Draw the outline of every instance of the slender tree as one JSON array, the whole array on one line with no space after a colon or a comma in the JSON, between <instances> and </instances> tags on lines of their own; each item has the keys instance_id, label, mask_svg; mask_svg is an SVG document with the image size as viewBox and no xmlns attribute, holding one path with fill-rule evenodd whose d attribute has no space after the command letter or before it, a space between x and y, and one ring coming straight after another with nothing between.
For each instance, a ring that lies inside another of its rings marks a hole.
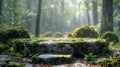
<instances>
[{"instance_id":1,"label":"slender tree","mask_svg":"<svg viewBox=\"0 0 120 67\"><path fill-rule=\"evenodd\" d=\"M106 32L107 31L113 31L113 0L103 0L102 11L101 24L101 28L100 33L102 34Z\"/></svg>"},{"instance_id":2,"label":"slender tree","mask_svg":"<svg viewBox=\"0 0 120 67\"><path fill-rule=\"evenodd\" d=\"M89 0L85 0L86 11L87 13L88 25L90 25L90 20L89 9Z\"/></svg>"},{"instance_id":3,"label":"slender tree","mask_svg":"<svg viewBox=\"0 0 120 67\"><path fill-rule=\"evenodd\" d=\"M64 2L66 1L62 0L61 1L61 22L62 24L60 25L64 27L65 19L64 15L65 7L65 3ZM63 28L62 30L61 28L61 32L64 32Z\"/></svg>"},{"instance_id":4,"label":"slender tree","mask_svg":"<svg viewBox=\"0 0 120 67\"><path fill-rule=\"evenodd\" d=\"M78 21L80 25L83 25L83 22L81 22L81 6L82 2L81 0L78 4L79 10L79 20Z\"/></svg>"},{"instance_id":5,"label":"slender tree","mask_svg":"<svg viewBox=\"0 0 120 67\"><path fill-rule=\"evenodd\" d=\"M93 12L93 21L95 26L98 22L98 16L97 12L98 14L97 7L97 0L92 0L92 4Z\"/></svg>"},{"instance_id":6,"label":"slender tree","mask_svg":"<svg viewBox=\"0 0 120 67\"><path fill-rule=\"evenodd\" d=\"M13 0L12 7L13 15L13 19L14 23L13 26L16 26L16 22L17 24L18 22L17 18L18 20L17 16L18 16L17 10L18 0Z\"/></svg>"},{"instance_id":7,"label":"slender tree","mask_svg":"<svg viewBox=\"0 0 120 67\"><path fill-rule=\"evenodd\" d=\"M36 20L36 24L35 33L35 37L39 37L40 33L40 22L41 12L41 8L42 0L38 0L38 10Z\"/></svg>"},{"instance_id":8,"label":"slender tree","mask_svg":"<svg viewBox=\"0 0 120 67\"><path fill-rule=\"evenodd\" d=\"M32 26L31 28L32 24L32 23L30 19L30 16L27 16L27 28L31 33L32 31ZM31 7L31 0L26 0L26 8L30 13Z\"/></svg>"}]
</instances>

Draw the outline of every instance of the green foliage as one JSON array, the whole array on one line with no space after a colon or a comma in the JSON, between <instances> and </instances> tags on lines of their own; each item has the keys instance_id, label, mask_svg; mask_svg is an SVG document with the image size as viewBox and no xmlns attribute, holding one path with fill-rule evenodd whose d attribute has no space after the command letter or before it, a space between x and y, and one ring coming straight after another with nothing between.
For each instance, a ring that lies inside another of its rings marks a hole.
<instances>
[{"instance_id":1,"label":"green foliage","mask_svg":"<svg viewBox=\"0 0 120 67\"><path fill-rule=\"evenodd\" d=\"M76 28L73 32L73 37L78 38L97 38L98 37L98 33L94 30L95 29L89 26L81 26L83 27Z\"/></svg>"},{"instance_id":2,"label":"green foliage","mask_svg":"<svg viewBox=\"0 0 120 67\"><path fill-rule=\"evenodd\" d=\"M1 64L1 67L22 67L22 65L18 65L12 64Z\"/></svg>"},{"instance_id":3,"label":"green foliage","mask_svg":"<svg viewBox=\"0 0 120 67\"><path fill-rule=\"evenodd\" d=\"M117 43L111 42L109 46L111 50L115 51L119 49L120 47L120 42Z\"/></svg>"},{"instance_id":4,"label":"green foliage","mask_svg":"<svg viewBox=\"0 0 120 67\"><path fill-rule=\"evenodd\" d=\"M98 64L102 67L120 67L120 63L119 65L120 59L116 59L112 58L113 59L105 58L105 59L101 59L97 61L97 65Z\"/></svg>"},{"instance_id":5,"label":"green foliage","mask_svg":"<svg viewBox=\"0 0 120 67\"><path fill-rule=\"evenodd\" d=\"M0 65L2 67L22 67L22 65L20 64L9 64L10 60L7 60L3 61Z\"/></svg>"},{"instance_id":6,"label":"green foliage","mask_svg":"<svg viewBox=\"0 0 120 67\"><path fill-rule=\"evenodd\" d=\"M111 42L118 43L119 41L119 40L116 34L113 32L108 31L108 32L103 33L101 36L101 38L105 39L109 42Z\"/></svg>"},{"instance_id":7,"label":"green foliage","mask_svg":"<svg viewBox=\"0 0 120 67\"><path fill-rule=\"evenodd\" d=\"M39 58L39 54L36 54L32 56L31 59L34 60Z\"/></svg>"},{"instance_id":8,"label":"green foliage","mask_svg":"<svg viewBox=\"0 0 120 67\"><path fill-rule=\"evenodd\" d=\"M92 61L96 60L96 55L93 55L93 53L88 53L90 54L85 55L87 54L84 55L84 60L87 61Z\"/></svg>"},{"instance_id":9,"label":"green foliage","mask_svg":"<svg viewBox=\"0 0 120 67\"><path fill-rule=\"evenodd\" d=\"M62 37L64 35L62 33L58 32L56 32L54 36L55 37Z\"/></svg>"},{"instance_id":10,"label":"green foliage","mask_svg":"<svg viewBox=\"0 0 120 67\"><path fill-rule=\"evenodd\" d=\"M48 32L47 32L41 35L40 37L53 37L53 35L51 31L50 31Z\"/></svg>"},{"instance_id":11,"label":"green foliage","mask_svg":"<svg viewBox=\"0 0 120 67\"><path fill-rule=\"evenodd\" d=\"M25 53L27 51L27 49L25 49L25 42L31 40L29 39L12 39L14 40L9 40L8 45L12 46L15 52ZM23 51L25 50L25 52Z\"/></svg>"},{"instance_id":12,"label":"green foliage","mask_svg":"<svg viewBox=\"0 0 120 67\"><path fill-rule=\"evenodd\" d=\"M2 53L6 51L7 49L8 51L8 46L2 43L0 43L0 53Z\"/></svg>"},{"instance_id":13,"label":"green foliage","mask_svg":"<svg viewBox=\"0 0 120 67\"><path fill-rule=\"evenodd\" d=\"M21 60L23 58L23 54L17 53L17 52L13 55L17 56L12 60L18 61L16 60Z\"/></svg>"},{"instance_id":14,"label":"green foliage","mask_svg":"<svg viewBox=\"0 0 120 67\"><path fill-rule=\"evenodd\" d=\"M26 29L22 27L14 27L16 28L12 28L3 30L0 31L0 41L4 43L7 43L8 40L18 38L30 38L30 37Z\"/></svg>"}]
</instances>

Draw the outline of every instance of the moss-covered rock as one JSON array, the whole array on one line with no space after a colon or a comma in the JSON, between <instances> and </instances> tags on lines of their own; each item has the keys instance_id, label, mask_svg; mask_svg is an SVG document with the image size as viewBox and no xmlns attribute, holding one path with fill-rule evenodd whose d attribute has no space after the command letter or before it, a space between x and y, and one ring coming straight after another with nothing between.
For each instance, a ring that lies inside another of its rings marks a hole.
<instances>
[{"instance_id":1,"label":"moss-covered rock","mask_svg":"<svg viewBox=\"0 0 120 67\"><path fill-rule=\"evenodd\" d=\"M48 51L49 53L60 54L73 54L74 52L73 48L68 44L62 43L61 44L59 43L55 44L53 44L45 45L48 47Z\"/></svg>"},{"instance_id":2,"label":"moss-covered rock","mask_svg":"<svg viewBox=\"0 0 120 67\"><path fill-rule=\"evenodd\" d=\"M42 54L48 53L59 54L73 54L73 56L84 57L84 54L87 54L92 53L96 55L105 55L107 54L109 50L108 47L108 42L107 44L105 40L93 39L88 38L82 39L76 38L78 39L68 40L69 39L65 40L64 39L62 40L56 40L50 41L52 40L44 41L36 41L31 43L31 41L27 40L22 40L24 41L20 40L20 42L17 38L16 42L15 40L13 44L15 44L15 51L19 52L24 53L23 51L27 49L26 48L30 50L32 54L33 53Z\"/></svg>"},{"instance_id":3,"label":"moss-covered rock","mask_svg":"<svg viewBox=\"0 0 120 67\"><path fill-rule=\"evenodd\" d=\"M45 33L41 35L39 36L41 37L53 37L53 33L50 31L49 31Z\"/></svg>"},{"instance_id":4,"label":"moss-covered rock","mask_svg":"<svg viewBox=\"0 0 120 67\"><path fill-rule=\"evenodd\" d=\"M97 38L98 37L98 33L94 30L95 29L89 26L81 26L83 27L76 28L73 32L73 37L78 38Z\"/></svg>"},{"instance_id":5,"label":"moss-covered rock","mask_svg":"<svg viewBox=\"0 0 120 67\"><path fill-rule=\"evenodd\" d=\"M119 41L119 39L115 33L113 32L108 31L108 32L103 33L101 37L101 38L105 39L109 42L111 42L118 43Z\"/></svg>"},{"instance_id":6,"label":"moss-covered rock","mask_svg":"<svg viewBox=\"0 0 120 67\"><path fill-rule=\"evenodd\" d=\"M0 32L0 41L4 43L8 43L6 42L10 39L21 38L30 38L30 37L26 29L22 27L15 27L17 28L13 28L2 30Z\"/></svg>"},{"instance_id":7,"label":"moss-covered rock","mask_svg":"<svg viewBox=\"0 0 120 67\"><path fill-rule=\"evenodd\" d=\"M44 45L46 44L41 44L37 42L35 42L31 45L32 49L31 49L33 53L37 53L41 54L48 53L48 48Z\"/></svg>"},{"instance_id":8,"label":"moss-covered rock","mask_svg":"<svg viewBox=\"0 0 120 67\"><path fill-rule=\"evenodd\" d=\"M74 50L74 54L72 54L76 57L84 57L84 54L87 54L92 53L99 56L103 56L107 54L108 52L109 54L109 50L108 45L106 42L98 41L92 42L88 42L82 41L84 42L74 42L70 45L72 46Z\"/></svg>"},{"instance_id":9,"label":"moss-covered rock","mask_svg":"<svg viewBox=\"0 0 120 67\"><path fill-rule=\"evenodd\" d=\"M55 37L62 37L64 35L62 33L58 32L56 32L54 36Z\"/></svg>"},{"instance_id":10,"label":"moss-covered rock","mask_svg":"<svg viewBox=\"0 0 120 67\"><path fill-rule=\"evenodd\" d=\"M29 57L29 56L32 52L32 44L35 42L29 39L15 39L10 41L9 42L9 46L10 44L13 48L14 52L18 52L19 53L23 55L21 56L25 56Z\"/></svg>"}]
</instances>

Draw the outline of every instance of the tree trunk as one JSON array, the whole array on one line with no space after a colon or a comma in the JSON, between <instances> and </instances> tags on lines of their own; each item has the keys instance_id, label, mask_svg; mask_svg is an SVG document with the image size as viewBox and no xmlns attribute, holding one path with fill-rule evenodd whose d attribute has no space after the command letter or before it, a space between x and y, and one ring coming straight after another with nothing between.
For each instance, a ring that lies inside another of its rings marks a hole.
<instances>
[{"instance_id":1,"label":"tree trunk","mask_svg":"<svg viewBox=\"0 0 120 67\"><path fill-rule=\"evenodd\" d=\"M97 7L97 0L93 0L92 2L93 14L93 19L94 25L97 25L98 21L98 16L97 12L98 14Z\"/></svg>"},{"instance_id":2,"label":"tree trunk","mask_svg":"<svg viewBox=\"0 0 120 67\"><path fill-rule=\"evenodd\" d=\"M2 10L3 0L0 0L0 16L2 16Z\"/></svg>"},{"instance_id":3,"label":"tree trunk","mask_svg":"<svg viewBox=\"0 0 120 67\"><path fill-rule=\"evenodd\" d=\"M113 0L108 0L110 1L106 0L103 0L102 11L101 23L101 27L100 34L102 34L106 32L107 31L113 31Z\"/></svg>"},{"instance_id":4,"label":"tree trunk","mask_svg":"<svg viewBox=\"0 0 120 67\"><path fill-rule=\"evenodd\" d=\"M87 7L87 13L88 25L90 25L90 18L89 13L89 9Z\"/></svg>"},{"instance_id":5,"label":"tree trunk","mask_svg":"<svg viewBox=\"0 0 120 67\"><path fill-rule=\"evenodd\" d=\"M65 6L64 2L66 1L62 0L61 1L61 18L60 23L61 21L61 26L63 26L63 28L65 27L65 23L64 10L64 4ZM60 29L61 31L59 32L64 32L64 29L60 28L62 29Z\"/></svg>"},{"instance_id":6,"label":"tree trunk","mask_svg":"<svg viewBox=\"0 0 120 67\"><path fill-rule=\"evenodd\" d=\"M31 33L32 31L32 26L31 28L32 24L32 23L30 19L30 16L25 17L27 18L27 28ZM26 0L26 9L29 10L31 10L31 0ZM30 12L31 11L29 11L29 12Z\"/></svg>"},{"instance_id":7,"label":"tree trunk","mask_svg":"<svg viewBox=\"0 0 120 67\"><path fill-rule=\"evenodd\" d=\"M40 20L41 12L41 8L42 0L38 0L38 10L36 20L36 26L35 33L35 37L39 37L40 33Z\"/></svg>"},{"instance_id":8,"label":"tree trunk","mask_svg":"<svg viewBox=\"0 0 120 67\"><path fill-rule=\"evenodd\" d=\"M13 27L15 27L16 26L18 22L17 18L18 14L16 11L17 9L16 10L17 6L18 0L13 0L13 4L12 2L13 6L13 10L12 8L13 14L13 19L14 17L13 21L14 21Z\"/></svg>"},{"instance_id":9,"label":"tree trunk","mask_svg":"<svg viewBox=\"0 0 120 67\"><path fill-rule=\"evenodd\" d=\"M58 18L57 7L58 3L57 5L57 0L55 0L54 3L55 4L54 9L54 22L55 26L54 24L55 28L54 26L54 31L55 33L58 29L59 31L59 26L60 26L58 22Z\"/></svg>"},{"instance_id":10,"label":"tree trunk","mask_svg":"<svg viewBox=\"0 0 120 67\"><path fill-rule=\"evenodd\" d=\"M90 21L89 10L89 2L88 1L90 0L85 0L86 11L87 13L88 25L90 25Z\"/></svg>"}]
</instances>

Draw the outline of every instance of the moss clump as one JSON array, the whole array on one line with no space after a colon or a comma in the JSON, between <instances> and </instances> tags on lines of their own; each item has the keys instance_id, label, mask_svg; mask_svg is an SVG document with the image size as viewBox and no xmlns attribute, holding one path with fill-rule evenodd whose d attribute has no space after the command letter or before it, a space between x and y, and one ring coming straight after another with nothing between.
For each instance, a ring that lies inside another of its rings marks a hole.
<instances>
[{"instance_id":1,"label":"moss clump","mask_svg":"<svg viewBox=\"0 0 120 67\"><path fill-rule=\"evenodd\" d=\"M15 40L10 44L13 44L14 48L15 53L16 52L18 52L22 53L25 48L25 46L24 41L20 40Z\"/></svg>"},{"instance_id":2,"label":"moss clump","mask_svg":"<svg viewBox=\"0 0 120 67\"><path fill-rule=\"evenodd\" d=\"M72 33L69 33L64 37L68 38L72 38L73 37Z\"/></svg>"},{"instance_id":3,"label":"moss clump","mask_svg":"<svg viewBox=\"0 0 120 67\"><path fill-rule=\"evenodd\" d=\"M83 27L76 28L73 32L73 37L78 38L97 38L98 37L98 33L94 30L95 29L89 26L81 26Z\"/></svg>"},{"instance_id":4,"label":"moss clump","mask_svg":"<svg viewBox=\"0 0 120 67\"><path fill-rule=\"evenodd\" d=\"M18 38L30 38L30 37L26 29L22 27L14 27L16 28L12 28L3 30L0 31L0 41L4 43L7 43L8 40Z\"/></svg>"},{"instance_id":5,"label":"moss clump","mask_svg":"<svg viewBox=\"0 0 120 67\"><path fill-rule=\"evenodd\" d=\"M53 37L53 35L51 31L49 31L45 33L40 36L41 37Z\"/></svg>"},{"instance_id":6,"label":"moss clump","mask_svg":"<svg viewBox=\"0 0 120 67\"><path fill-rule=\"evenodd\" d=\"M62 33L58 32L56 32L54 36L55 37L62 37L63 36Z\"/></svg>"},{"instance_id":7,"label":"moss clump","mask_svg":"<svg viewBox=\"0 0 120 67\"><path fill-rule=\"evenodd\" d=\"M101 38L105 39L109 42L111 42L118 43L119 41L119 40L116 34L113 32L108 31L108 32L103 33L101 37Z\"/></svg>"}]
</instances>

